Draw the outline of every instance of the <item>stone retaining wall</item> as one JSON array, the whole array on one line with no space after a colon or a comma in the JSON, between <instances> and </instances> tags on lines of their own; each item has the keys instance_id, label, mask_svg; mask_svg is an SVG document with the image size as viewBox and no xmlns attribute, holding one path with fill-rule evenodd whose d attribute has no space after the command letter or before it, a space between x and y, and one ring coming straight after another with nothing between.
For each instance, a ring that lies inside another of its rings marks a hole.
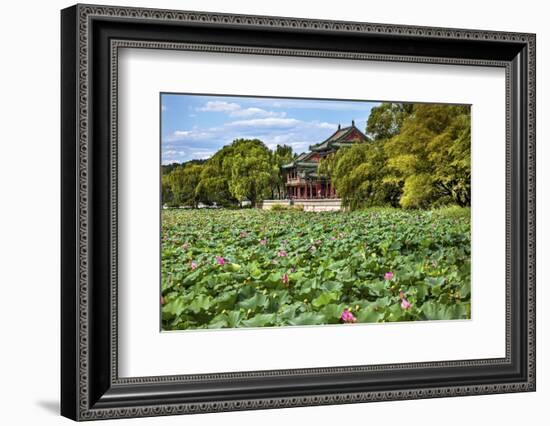
<instances>
[{"instance_id":1,"label":"stone retaining wall","mask_svg":"<svg viewBox=\"0 0 550 426\"><path fill-rule=\"evenodd\" d=\"M316 212L325 211L337 211L341 210L341 199L294 199L292 204L296 206L300 205L304 207L304 211L312 211ZM261 207L262 209L267 210L271 209L273 205L279 205L290 206L290 200L264 200Z\"/></svg>"}]
</instances>

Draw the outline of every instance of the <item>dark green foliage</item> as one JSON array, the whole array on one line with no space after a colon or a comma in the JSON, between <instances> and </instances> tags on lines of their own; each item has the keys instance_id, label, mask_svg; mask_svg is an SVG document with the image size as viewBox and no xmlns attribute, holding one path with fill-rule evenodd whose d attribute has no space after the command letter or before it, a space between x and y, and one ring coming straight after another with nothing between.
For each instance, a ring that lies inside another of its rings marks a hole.
<instances>
[{"instance_id":1,"label":"dark green foliage","mask_svg":"<svg viewBox=\"0 0 550 426\"><path fill-rule=\"evenodd\" d=\"M292 147L285 145L277 145L276 149L272 153L272 177L270 183L270 199L283 199L286 195L286 182L285 177L281 170L282 166L292 161L294 157Z\"/></svg>"},{"instance_id":2,"label":"dark green foliage","mask_svg":"<svg viewBox=\"0 0 550 426\"><path fill-rule=\"evenodd\" d=\"M223 160L222 165L222 172L227 181L229 190L234 199L241 201L248 200L254 206L265 197L269 194L270 184L273 176L277 171L271 161L271 153L267 147L259 140L236 139L229 147L228 151Z\"/></svg>"},{"instance_id":3,"label":"dark green foliage","mask_svg":"<svg viewBox=\"0 0 550 426\"><path fill-rule=\"evenodd\" d=\"M373 142L357 145L349 149L341 149L321 162L320 172L326 176L332 178L338 193L347 207L354 209L376 205L381 206L388 205L409 208L426 208L454 204L469 207L471 170L470 161L470 106L434 104L406 104L384 103L377 107L373 108L367 124L367 131Z\"/></svg>"},{"instance_id":4,"label":"dark green foliage","mask_svg":"<svg viewBox=\"0 0 550 426\"><path fill-rule=\"evenodd\" d=\"M400 205L404 207L423 208L437 204L447 204L454 203L464 207L470 205L470 179L471 175L470 156L470 106L460 106L419 104L414 106L413 113L404 120L400 132L385 144L385 150L389 159L390 179L404 184Z\"/></svg>"},{"instance_id":5,"label":"dark green foliage","mask_svg":"<svg viewBox=\"0 0 550 426\"><path fill-rule=\"evenodd\" d=\"M199 159L196 159L181 163L179 163L175 162L170 164L166 164L161 166L161 171L162 175L166 175L170 173L177 168L184 167L191 164L195 164L200 165L205 164L206 160Z\"/></svg>"},{"instance_id":6,"label":"dark green foliage","mask_svg":"<svg viewBox=\"0 0 550 426\"><path fill-rule=\"evenodd\" d=\"M367 134L375 140L384 140L389 139L399 134L404 121L413 111L414 104L400 103L382 103L381 105L372 109L367 122Z\"/></svg>"},{"instance_id":7,"label":"dark green foliage","mask_svg":"<svg viewBox=\"0 0 550 426\"><path fill-rule=\"evenodd\" d=\"M185 205L195 207L197 207L199 199L196 189L199 183L201 174L204 166L196 164L187 164L187 166L175 168L171 173L163 176L163 185L166 183L170 188L173 204L178 205Z\"/></svg>"},{"instance_id":8,"label":"dark green foliage","mask_svg":"<svg viewBox=\"0 0 550 426\"><path fill-rule=\"evenodd\" d=\"M192 161L179 165L163 166L162 185L163 204L170 206L183 206L195 207L200 203L211 205L215 204L227 207L238 206L244 201L249 201L253 207L265 198L284 198L285 192L285 184L280 167L293 159L292 148L285 146L278 146L274 152L270 151L261 140L236 139L232 144L225 146L219 150L209 159L205 161Z\"/></svg>"}]
</instances>

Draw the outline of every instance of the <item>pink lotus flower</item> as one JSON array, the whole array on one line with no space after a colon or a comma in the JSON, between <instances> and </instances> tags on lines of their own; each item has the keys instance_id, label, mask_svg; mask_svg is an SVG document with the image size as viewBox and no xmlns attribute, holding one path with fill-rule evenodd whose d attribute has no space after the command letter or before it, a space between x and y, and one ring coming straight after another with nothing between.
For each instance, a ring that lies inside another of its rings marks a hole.
<instances>
[{"instance_id":1,"label":"pink lotus flower","mask_svg":"<svg viewBox=\"0 0 550 426\"><path fill-rule=\"evenodd\" d=\"M184 243L181 247L183 248L181 249L187 250L189 247L189 243L185 242L187 243Z\"/></svg>"},{"instance_id":2,"label":"pink lotus flower","mask_svg":"<svg viewBox=\"0 0 550 426\"><path fill-rule=\"evenodd\" d=\"M190 264L191 269L193 270L197 269L198 266L197 263L196 263L192 261Z\"/></svg>"},{"instance_id":3,"label":"pink lotus flower","mask_svg":"<svg viewBox=\"0 0 550 426\"><path fill-rule=\"evenodd\" d=\"M385 273L384 278L387 281L393 280L394 276L393 272L390 271Z\"/></svg>"},{"instance_id":4,"label":"pink lotus flower","mask_svg":"<svg viewBox=\"0 0 550 426\"><path fill-rule=\"evenodd\" d=\"M412 307L412 305L405 297L404 293L401 291L400 290L401 308L405 310L406 310Z\"/></svg>"},{"instance_id":5,"label":"pink lotus flower","mask_svg":"<svg viewBox=\"0 0 550 426\"><path fill-rule=\"evenodd\" d=\"M226 262L224 258L219 256L216 256L216 260L218 264L224 266Z\"/></svg>"},{"instance_id":6,"label":"pink lotus flower","mask_svg":"<svg viewBox=\"0 0 550 426\"><path fill-rule=\"evenodd\" d=\"M344 309L344 310L341 315L341 320L346 323L354 323L356 322L356 318L348 309Z\"/></svg>"},{"instance_id":7,"label":"pink lotus flower","mask_svg":"<svg viewBox=\"0 0 550 426\"><path fill-rule=\"evenodd\" d=\"M332 236L330 238L331 241L335 241L336 239L336 237Z\"/></svg>"},{"instance_id":8,"label":"pink lotus flower","mask_svg":"<svg viewBox=\"0 0 550 426\"><path fill-rule=\"evenodd\" d=\"M287 257L287 252L284 250L280 250L277 254L278 257Z\"/></svg>"},{"instance_id":9,"label":"pink lotus flower","mask_svg":"<svg viewBox=\"0 0 550 426\"><path fill-rule=\"evenodd\" d=\"M261 239L260 242L261 245L265 246L267 244L267 240L265 239Z\"/></svg>"},{"instance_id":10,"label":"pink lotus flower","mask_svg":"<svg viewBox=\"0 0 550 426\"><path fill-rule=\"evenodd\" d=\"M282 281L285 286L287 286L289 283L289 277L287 273L284 273L282 276Z\"/></svg>"}]
</instances>

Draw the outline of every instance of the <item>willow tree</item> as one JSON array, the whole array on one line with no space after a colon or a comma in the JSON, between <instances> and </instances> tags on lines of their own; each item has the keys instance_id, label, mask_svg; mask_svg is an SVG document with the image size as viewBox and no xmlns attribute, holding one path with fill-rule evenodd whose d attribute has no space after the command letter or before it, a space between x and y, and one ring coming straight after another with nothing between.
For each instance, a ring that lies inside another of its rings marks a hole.
<instances>
[{"instance_id":1,"label":"willow tree","mask_svg":"<svg viewBox=\"0 0 550 426\"><path fill-rule=\"evenodd\" d=\"M227 180L229 190L232 196L240 202L248 200L253 207L260 201L269 196L270 186L275 169L271 160L271 152L262 141L255 139L236 139L229 147L228 153L223 160L222 167L223 173Z\"/></svg>"},{"instance_id":2,"label":"willow tree","mask_svg":"<svg viewBox=\"0 0 550 426\"><path fill-rule=\"evenodd\" d=\"M223 206L229 206L237 204L237 200L233 196L229 188L228 179L224 172L223 165L225 158L231 154L231 145L223 147L219 150L210 158L204 164L196 190L199 200L204 203L210 205L214 203Z\"/></svg>"},{"instance_id":3,"label":"willow tree","mask_svg":"<svg viewBox=\"0 0 550 426\"><path fill-rule=\"evenodd\" d=\"M284 175L282 172L282 166L291 162L294 158L292 146L284 145L277 145L275 150L272 153L271 159L272 165L272 176L270 184L271 190L271 198L283 199L286 194L286 183L284 179Z\"/></svg>"},{"instance_id":4,"label":"willow tree","mask_svg":"<svg viewBox=\"0 0 550 426\"><path fill-rule=\"evenodd\" d=\"M390 205L397 206L400 192L399 186L392 182L385 181L387 159L381 142L369 142L357 144L347 148L342 148L321 161L319 168L320 173L330 178L345 207L352 209L378 205Z\"/></svg>"},{"instance_id":5,"label":"willow tree","mask_svg":"<svg viewBox=\"0 0 550 426\"><path fill-rule=\"evenodd\" d=\"M182 167L174 168L166 177L166 179L163 178L163 189L165 183L169 186L172 196L174 204L191 206L195 208L198 206L199 198L197 191L203 166L198 164L189 164Z\"/></svg>"},{"instance_id":6,"label":"willow tree","mask_svg":"<svg viewBox=\"0 0 550 426\"><path fill-rule=\"evenodd\" d=\"M439 204L455 203L461 206L470 206L470 106L423 104L417 104L410 115L404 119L399 132L384 144L384 149L388 159L388 181L403 183L403 193L400 199L400 205L407 208L423 208Z\"/></svg>"}]
</instances>

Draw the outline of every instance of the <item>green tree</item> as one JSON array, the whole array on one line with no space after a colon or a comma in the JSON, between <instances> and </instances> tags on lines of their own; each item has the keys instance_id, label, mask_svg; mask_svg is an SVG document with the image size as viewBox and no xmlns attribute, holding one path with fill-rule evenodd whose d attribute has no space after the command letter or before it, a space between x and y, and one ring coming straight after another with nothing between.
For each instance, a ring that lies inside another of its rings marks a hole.
<instances>
[{"instance_id":1,"label":"green tree","mask_svg":"<svg viewBox=\"0 0 550 426\"><path fill-rule=\"evenodd\" d=\"M229 191L234 198L240 202L248 199L253 207L260 201L269 195L270 185L273 175L273 169L271 159L271 154L269 150L262 141L255 139L250 140L244 139L237 139L230 146L230 150L223 160L222 166L223 174L227 177Z\"/></svg>"},{"instance_id":2,"label":"green tree","mask_svg":"<svg viewBox=\"0 0 550 426\"><path fill-rule=\"evenodd\" d=\"M385 180L403 184L403 194L400 201L401 207L412 208L424 208L436 203L443 204L453 202L462 206L470 205L470 107L460 106L417 104L410 115L405 118L398 133L386 142L384 147L388 160L388 176Z\"/></svg>"},{"instance_id":3,"label":"green tree","mask_svg":"<svg viewBox=\"0 0 550 426\"><path fill-rule=\"evenodd\" d=\"M271 199L283 199L286 195L286 184L282 170L282 166L291 162L294 157L292 147L285 145L278 145L272 155L272 178L270 183L271 191Z\"/></svg>"},{"instance_id":4,"label":"green tree","mask_svg":"<svg viewBox=\"0 0 550 426\"><path fill-rule=\"evenodd\" d=\"M204 165L202 170L197 188L197 195L200 202L209 205L216 204L222 206L229 206L237 204L237 200L234 198L229 189L228 178L223 169L223 163L226 157L230 155L232 150L230 144L217 151Z\"/></svg>"},{"instance_id":5,"label":"green tree","mask_svg":"<svg viewBox=\"0 0 550 426\"><path fill-rule=\"evenodd\" d=\"M177 204L190 206L196 208L199 200L197 190L203 166L196 164L189 164L184 167L180 167L173 169L167 177L167 181L170 191L173 195L173 202Z\"/></svg>"},{"instance_id":6,"label":"green tree","mask_svg":"<svg viewBox=\"0 0 550 426\"><path fill-rule=\"evenodd\" d=\"M162 174L161 180L162 196L162 203L163 205L172 206L175 204L170 181L170 175L168 174Z\"/></svg>"},{"instance_id":7,"label":"green tree","mask_svg":"<svg viewBox=\"0 0 550 426\"><path fill-rule=\"evenodd\" d=\"M399 134L404 121L413 112L413 104L401 103L382 103L380 106L372 108L371 112L368 118L366 132L373 140L384 140L389 139Z\"/></svg>"},{"instance_id":8,"label":"green tree","mask_svg":"<svg viewBox=\"0 0 550 426\"><path fill-rule=\"evenodd\" d=\"M397 183L384 181L386 173L386 157L383 147L383 143L379 141L357 144L349 148L342 148L321 161L319 171L324 175L330 177L344 205L352 210L369 206L380 205L397 205L401 191Z\"/></svg>"}]
</instances>

